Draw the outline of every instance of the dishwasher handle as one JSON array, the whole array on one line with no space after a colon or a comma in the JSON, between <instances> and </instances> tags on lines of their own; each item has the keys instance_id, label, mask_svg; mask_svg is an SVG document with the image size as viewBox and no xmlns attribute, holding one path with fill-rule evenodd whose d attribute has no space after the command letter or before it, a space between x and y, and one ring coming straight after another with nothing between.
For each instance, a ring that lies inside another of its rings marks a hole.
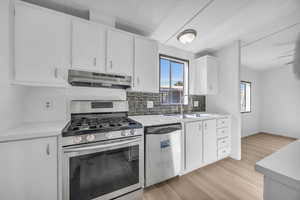
<instances>
[{"instance_id":1,"label":"dishwasher handle","mask_svg":"<svg viewBox=\"0 0 300 200\"><path fill-rule=\"evenodd\" d=\"M181 124L172 124L170 125L164 125L152 127L149 127L145 128L145 134L168 134L172 132L179 131L177 130L182 130L182 128Z\"/></svg>"}]
</instances>

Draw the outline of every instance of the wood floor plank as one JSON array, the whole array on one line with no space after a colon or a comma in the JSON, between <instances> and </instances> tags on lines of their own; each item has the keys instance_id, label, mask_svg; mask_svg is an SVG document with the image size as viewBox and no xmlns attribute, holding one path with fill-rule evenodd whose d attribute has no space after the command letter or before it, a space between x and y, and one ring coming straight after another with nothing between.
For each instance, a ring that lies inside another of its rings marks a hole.
<instances>
[{"instance_id":1,"label":"wood floor plank","mask_svg":"<svg viewBox=\"0 0 300 200\"><path fill-rule=\"evenodd\" d=\"M174 178L163 183L145 189L144 194L144 200L262 200L263 194L263 175L255 171L255 163L286 145L294 141L295 139L282 136L268 134L266 133L259 133L242 139L242 159L239 161L228 158L224 159L213 164L199 169L183 176Z\"/></svg>"}]
</instances>

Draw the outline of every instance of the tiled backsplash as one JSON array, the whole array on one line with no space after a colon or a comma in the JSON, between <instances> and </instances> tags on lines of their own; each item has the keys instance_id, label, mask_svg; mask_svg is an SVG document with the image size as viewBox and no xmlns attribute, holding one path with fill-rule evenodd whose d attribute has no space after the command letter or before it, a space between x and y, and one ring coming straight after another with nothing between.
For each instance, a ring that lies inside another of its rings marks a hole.
<instances>
[{"instance_id":1,"label":"tiled backsplash","mask_svg":"<svg viewBox=\"0 0 300 200\"><path fill-rule=\"evenodd\" d=\"M180 105L162 105L160 101L160 94L158 93L153 93L131 92L127 92L127 100L129 104L129 115L137 115L158 114L180 113ZM186 113L193 112L204 112L205 110L205 96L191 95L189 97L189 104L183 106L184 110ZM147 101L152 101L155 107L151 108L147 108ZM198 101L199 103L198 107L193 107L194 101Z\"/></svg>"}]
</instances>

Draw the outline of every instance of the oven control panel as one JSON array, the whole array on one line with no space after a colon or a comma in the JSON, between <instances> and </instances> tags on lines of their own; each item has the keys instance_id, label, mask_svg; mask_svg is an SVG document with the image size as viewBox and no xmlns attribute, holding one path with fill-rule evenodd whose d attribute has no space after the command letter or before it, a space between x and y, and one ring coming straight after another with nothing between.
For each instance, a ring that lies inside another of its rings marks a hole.
<instances>
[{"instance_id":1,"label":"oven control panel","mask_svg":"<svg viewBox=\"0 0 300 200\"><path fill-rule=\"evenodd\" d=\"M116 131L97 133L88 134L73 136L67 137L63 137L62 144L63 142L63 146L65 146L77 144L81 144L93 142L109 140L136 136L140 136L142 135L144 131L143 128L139 128L141 129L131 129Z\"/></svg>"},{"instance_id":2,"label":"oven control panel","mask_svg":"<svg viewBox=\"0 0 300 200\"><path fill-rule=\"evenodd\" d=\"M114 139L128 137L142 135L143 131L140 131L140 129L131 129L129 130L123 130L119 131L111 132L106 133L105 135L107 139Z\"/></svg>"}]
</instances>

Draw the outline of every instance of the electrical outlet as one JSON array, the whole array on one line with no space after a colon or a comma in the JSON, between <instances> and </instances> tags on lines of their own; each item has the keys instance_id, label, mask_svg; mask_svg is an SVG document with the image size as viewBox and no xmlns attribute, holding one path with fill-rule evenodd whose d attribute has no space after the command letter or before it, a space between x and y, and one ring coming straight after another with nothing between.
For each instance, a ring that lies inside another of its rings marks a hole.
<instances>
[{"instance_id":1,"label":"electrical outlet","mask_svg":"<svg viewBox=\"0 0 300 200\"><path fill-rule=\"evenodd\" d=\"M153 101L147 101L147 108L153 108L154 106L154 105Z\"/></svg>"},{"instance_id":2,"label":"electrical outlet","mask_svg":"<svg viewBox=\"0 0 300 200\"><path fill-rule=\"evenodd\" d=\"M44 102L44 110L45 110L49 111L53 109L53 100L51 99L46 99Z\"/></svg>"},{"instance_id":3,"label":"electrical outlet","mask_svg":"<svg viewBox=\"0 0 300 200\"><path fill-rule=\"evenodd\" d=\"M194 106L193 104L194 107L199 107L199 101L195 101L193 102Z\"/></svg>"}]
</instances>

